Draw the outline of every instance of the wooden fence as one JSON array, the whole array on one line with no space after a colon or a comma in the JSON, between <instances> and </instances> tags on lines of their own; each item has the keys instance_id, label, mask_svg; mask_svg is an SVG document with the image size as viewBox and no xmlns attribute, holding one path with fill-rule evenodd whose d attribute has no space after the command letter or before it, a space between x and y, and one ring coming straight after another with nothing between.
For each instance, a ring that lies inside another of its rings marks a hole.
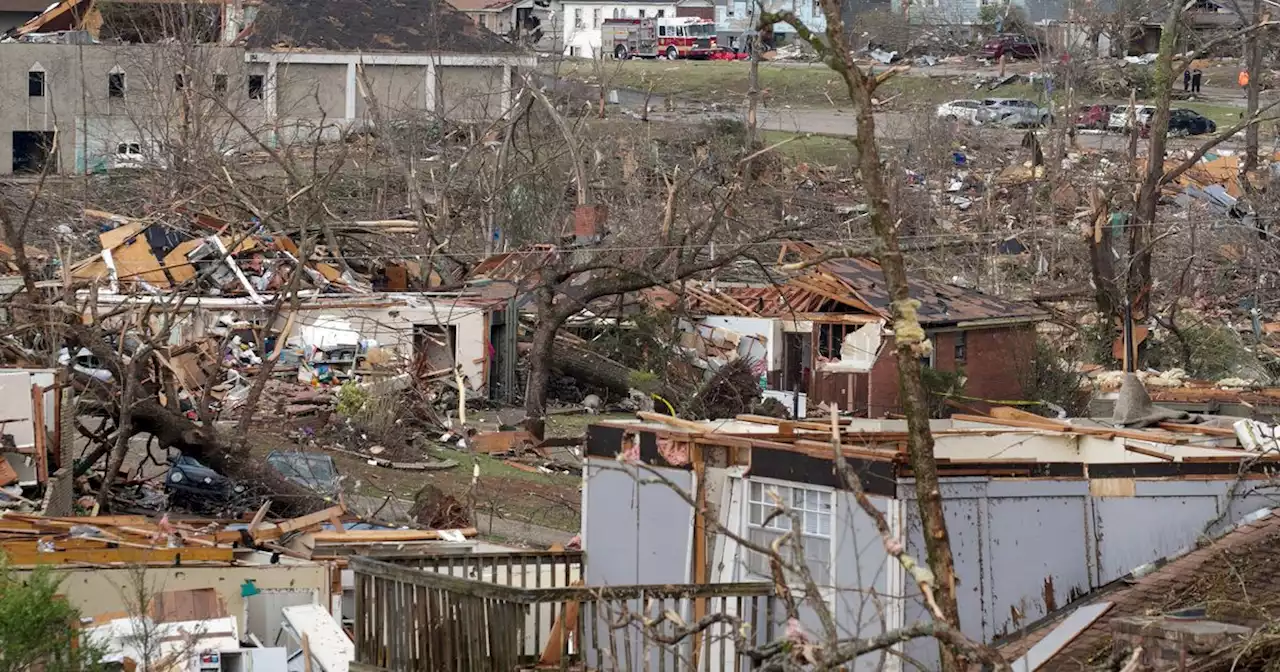
<instances>
[{"instance_id":1,"label":"wooden fence","mask_svg":"<svg viewBox=\"0 0 1280 672\"><path fill-rule=\"evenodd\" d=\"M726 613L748 624L753 645L773 640L779 616L771 583L589 587L578 585L520 586L520 577L543 576L543 570L528 572L517 569L521 560L548 561L547 553L531 553L386 560L356 557L349 560L356 580L355 655L352 672L388 670L394 672L511 672L534 667L567 670L740 672L750 668L750 658L738 651L734 636L739 632L728 622L717 623L700 633L665 645L657 640L676 634L676 619L688 624L707 614ZM557 563L556 583L572 576L574 555L565 553L567 563ZM663 614L673 615L667 622L645 629L632 616L654 619ZM467 578L440 570L463 562Z\"/></svg>"}]
</instances>

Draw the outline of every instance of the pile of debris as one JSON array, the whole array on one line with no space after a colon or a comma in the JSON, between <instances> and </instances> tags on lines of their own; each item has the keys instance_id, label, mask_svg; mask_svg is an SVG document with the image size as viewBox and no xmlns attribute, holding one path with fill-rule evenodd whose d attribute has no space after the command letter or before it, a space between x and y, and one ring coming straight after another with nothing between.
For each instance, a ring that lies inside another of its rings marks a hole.
<instances>
[{"instance_id":1,"label":"pile of debris","mask_svg":"<svg viewBox=\"0 0 1280 672\"><path fill-rule=\"evenodd\" d=\"M398 529L352 519L341 504L292 519L267 521L270 502L264 503L250 520L189 519L177 520L165 514L157 519L139 515L56 517L10 511L0 511L0 550L11 567L49 564L72 565L235 563L239 557L256 550L301 559L329 559L378 548L426 548L429 543L442 540L460 542L476 535L476 530L459 521L457 527L444 529Z\"/></svg>"}]
</instances>

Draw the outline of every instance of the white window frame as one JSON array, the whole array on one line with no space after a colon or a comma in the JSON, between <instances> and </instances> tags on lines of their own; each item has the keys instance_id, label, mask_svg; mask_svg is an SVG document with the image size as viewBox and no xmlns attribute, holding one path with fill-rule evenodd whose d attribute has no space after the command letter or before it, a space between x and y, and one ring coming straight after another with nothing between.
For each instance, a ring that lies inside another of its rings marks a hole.
<instances>
[{"instance_id":1,"label":"white window frame","mask_svg":"<svg viewBox=\"0 0 1280 672\"><path fill-rule=\"evenodd\" d=\"M807 538L825 541L827 545L826 576L820 576L810 567L815 582L821 587L828 587L835 584L836 508L838 500L836 490L827 487L756 477L743 478L745 491L742 500L742 538L754 541L752 534L753 530L779 536L790 529L790 517L780 514L771 521L769 527L763 527L752 520L762 520L776 508L773 500L767 496L767 488L785 488L793 498L787 505L800 514L807 528L808 519L805 514L813 514L815 525L813 532L805 530L800 536L803 543ZM759 571L751 566L758 554L745 548L746 553L743 557L744 569L748 574L770 580L769 570ZM795 507L793 493L797 490L818 495L815 509L807 508L807 493L805 507ZM761 488L761 499L755 499L753 489L758 484ZM827 518L826 532L822 533L821 518L824 514ZM753 519L753 506L760 506L760 516ZM828 510L822 511L822 499L825 495Z\"/></svg>"},{"instance_id":2,"label":"white window frame","mask_svg":"<svg viewBox=\"0 0 1280 672\"><path fill-rule=\"evenodd\" d=\"M592 25L593 29L600 29L601 25L602 17L602 9L597 7L592 9Z\"/></svg>"},{"instance_id":3,"label":"white window frame","mask_svg":"<svg viewBox=\"0 0 1280 672\"><path fill-rule=\"evenodd\" d=\"M574 8L574 26L575 30L581 30L585 28L583 17L583 8Z\"/></svg>"}]
</instances>

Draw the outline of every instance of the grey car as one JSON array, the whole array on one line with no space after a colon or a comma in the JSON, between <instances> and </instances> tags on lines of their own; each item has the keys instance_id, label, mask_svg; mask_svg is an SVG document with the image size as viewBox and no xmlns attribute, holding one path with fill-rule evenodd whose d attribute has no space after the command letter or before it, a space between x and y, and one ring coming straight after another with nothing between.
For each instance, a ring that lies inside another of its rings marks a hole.
<instances>
[{"instance_id":1,"label":"grey car","mask_svg":"<svg viewBox=\"0 0 1280 672\"><path fill-rule=\"evenodd\" d=\"M1043 126L1048 125L1052 119L1051 112L1034 101L1021 99L989 98L983 100L983 111L980 116L980 121L984 123L996 123L1012 127Z\"/></svg>"}]
</instances>

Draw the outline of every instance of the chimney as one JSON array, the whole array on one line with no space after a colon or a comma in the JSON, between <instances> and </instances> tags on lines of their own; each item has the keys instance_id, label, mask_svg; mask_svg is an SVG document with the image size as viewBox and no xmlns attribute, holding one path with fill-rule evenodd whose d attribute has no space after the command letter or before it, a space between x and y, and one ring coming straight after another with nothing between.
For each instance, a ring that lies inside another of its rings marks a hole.
<instances>
[{"instance_id":1,"label":"chimney","mask_svg":"<svg viewBox=\"0 0 1280 672\"><path fill-rule=\"evenodd\" d=\"M1180 672L1193 669L1202 659L1247 638L1253 631L1249 628L1222 622L1192 618L1177 618L1168 616L1116 618L1111 623L1113 638L1113 661L1118 660L1121 665L1125 664L1140 646L1137 670L1144 672Z\"/></svg>"}]
</instances>

